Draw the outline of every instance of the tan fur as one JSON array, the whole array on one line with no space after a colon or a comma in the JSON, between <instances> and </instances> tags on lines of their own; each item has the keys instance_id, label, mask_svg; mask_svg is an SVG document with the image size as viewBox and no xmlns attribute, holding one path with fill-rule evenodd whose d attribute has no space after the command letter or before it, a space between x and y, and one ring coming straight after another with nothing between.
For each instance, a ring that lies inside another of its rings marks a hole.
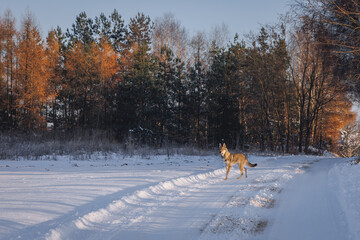
<instances>
[{"instance_id":1,"label":"tan fur","mask_svg":"<svg viewBox=\"0 0 360 240\"><path fill-rule=\"evenodd\" d=\"M229 179L228 178L228 175L232 166L238 163L241 173L240 177L236 178L240 180L243 175L243 170L245 169L245 174L247 178L247 170L245 167L245 163L246 164L250 167L254 167L258 165L256 164L251 164L248 160L244 154L239 153L231 154L228 150L225 143L222 146L220 142L219 146L220 150L220 153L226 164L226 175L225 180Z\"/></svg>"}]
</instances>

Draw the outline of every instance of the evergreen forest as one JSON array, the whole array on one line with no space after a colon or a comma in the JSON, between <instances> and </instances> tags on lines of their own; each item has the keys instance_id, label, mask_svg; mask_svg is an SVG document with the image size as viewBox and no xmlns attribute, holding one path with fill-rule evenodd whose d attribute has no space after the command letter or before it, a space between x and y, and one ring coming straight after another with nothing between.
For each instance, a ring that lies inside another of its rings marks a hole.
<instances>
[{"instance_id":1,"label":"evergreen forest","mask_svg":"<svg viewBox=\"0 0 360 240\"><path fill-rule=\"evenodd\" d=\"M355 122L356 115L352 110L352 103L357 100L360 92L359 70L360 60L360 2L353 0L311 0L298 2L288 15L272 26L264 26L258 31L243 38L237 35L225 39L226 27L216 27L212 33L198 32L191 36L176 18L170 14L155 18L139 13L126 22L116 9L109 16L102 13L93 19L84 12L79 13L71 27L64 29L58 27L42 35L30 12L21 21L19 30L10 9L5 11L0 19L0 132L9 135L16 133L35 134L47 134L54 137L60 137L66 133L100 131L112 142L149 146L159 148L169 145L194 146L202 149L213 148L223 141L232 148L245 150L253 149L289 153L311 152L315 149L337 151L341 150L340 131Z\"/></svg>"}]
</instances>

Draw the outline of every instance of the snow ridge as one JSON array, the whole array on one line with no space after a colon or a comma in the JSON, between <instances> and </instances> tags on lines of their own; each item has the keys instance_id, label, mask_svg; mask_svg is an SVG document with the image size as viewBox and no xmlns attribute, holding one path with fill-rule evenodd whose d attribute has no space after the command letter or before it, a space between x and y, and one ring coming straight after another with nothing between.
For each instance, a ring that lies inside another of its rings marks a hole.
<instances>
[{"instance_id":1,"label":"snow ridge","mask_svg":"<svg viewBox=\"0 0 360 240\"><path fill-rule=\"evenodd\" d=\"M262 239L261 235L269 223L269 217L270 209L274 207L278 194L280 194L284 185L297 174L303 172L299 167L307 166L307 164L294 164L293 168L283 169L279 169L258 177L251 183L246 185L236 192L232 198L228 202L220 211L209 223L203 231L198 240L237 239Z\"/></svg>"},{"instance_id":2,"label":"snow ridge","mask_svg":"<svg viewBox=\"0 0 360 240\"><path fill-rule=\"evenodd\" d=\"M185 195L190 194L192 188L197 188L203 185L223 181L224 169L218 169L214 171L193 175L186 177L181 177L159 183L153 186L137 191L132 194L125 196L118 200L114 201L106 207L89 213L66 225L62 225L50 230L44 238L48 240L69 239L76 239L76 235L79 234L83 237L87 235L87 239L99 239L98 232L109 231L116 229L116 232L138 223L148 221L147 216L160 207L170 201Z\"/></svg>"}]
</instances>

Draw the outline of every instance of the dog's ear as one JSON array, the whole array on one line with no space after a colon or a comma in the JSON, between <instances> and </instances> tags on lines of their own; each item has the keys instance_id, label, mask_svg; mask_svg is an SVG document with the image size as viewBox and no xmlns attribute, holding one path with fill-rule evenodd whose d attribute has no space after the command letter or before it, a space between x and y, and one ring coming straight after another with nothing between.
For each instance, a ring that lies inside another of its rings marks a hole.
<instances>
[{"instance_id":1,"label":"dog's ear","mask_svg":"<svg viewBox=\"0 0 360 240\"><path fill-rule=\"evenodd\" d=\"M219 144L219 148L223 147L222 146L220 142Z\"/></svg>"},{"instance_id":2,"label":"dog's ear","mask_svg":"<svg viewBox=\"0 0 360 240\"><path fill-rule=\"evenodd\" d=\"M226 147L226 144L224 142L223 147Z\"/></svg>"}]
</instances>

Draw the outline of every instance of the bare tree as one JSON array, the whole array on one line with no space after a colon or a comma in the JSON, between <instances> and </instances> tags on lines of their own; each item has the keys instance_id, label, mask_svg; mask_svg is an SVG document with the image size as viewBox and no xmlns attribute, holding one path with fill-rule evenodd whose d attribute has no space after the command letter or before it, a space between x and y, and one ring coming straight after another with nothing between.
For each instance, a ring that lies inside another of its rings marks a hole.
<instances>
[{"instance_id":1,"label":"bare tree","mask_svg":"<svg viewBox=\"0 0 360 240\"><path fill-rule=\"evenodd\" d=\"M308 19L304 19L298 26L295 23L292 35L291 50L291 63L290 70L292 80L296 89L296 95L298 111L298 151L302 152L304 146L305 153L313 142L315 133L319 129L317 125L320 122L317 120L323 118L324 111L330 104L336 100L339 95L344 94L346 89L341 85L339 80L335 73L336 66L328 47L317 40L321 32L314 26L312 21L308 21ZM333 126L334 128L339 126Z\"/></svg>"},{"instance_id":2,"label":"bare tree","mask_svg":"<svg viewBox=\"0 0 360 240\"><path fill-rule=\"evenodd\" d=\"M217 47L222 48L226 48L226 46L229 42L230 38L229 37L229 29L227 24L223 23L221 25L217 25L211 29L213 30L210 31L209 38L210 42L216 45Z\"/></svg>"},{"instance_id":3,"label":"bare tree","mask_svg":"<svg viewBox=\"0 0 360 240\"><path fill-rule=\"evenodd\" d=\"M360 54L360 46L358 42L360 35L360 2L357 0L304 0L302 1L297 1L297 6L302 17L309 18L315 23L322 24L326 29L330 30L326 43L336 46L336 52L341 53L349 53Z\"/></svg>"},{"instance_id":4,"label":"bare tree","mask_svg":"<svg viewBox=\"0 0 360 240\"><path fill-rule=\"evenodd\" d=\"M175 19L174 15L170 13L166 13L162 18L158 18L154 20L153 35L153 51L156 56L161 56L161 48L165 47L171 50L177 58L181 59L184 63L186 57L187 45L187 33L184 27L182 27L179 21Z\"/></svg>"},{"instance_id":5,"label":"bare tree","mask_svg":"<svg viewBox=\"0 0 360 240\"><path fill-rule=\"evenodd\" d=\"M336 57L334 63L338 63L337 70L337 74L341 75L342 81L347 83L351 92L357 94L357 98L360 99L360 74L359 70L360 62L360 2L357 0L298 0L295 6L295 11L298 19L305 19L311 22L318 31L322 33L320 36L316 36L316 40L323 45L327 46L331 49L330 54Z\"/></svg>"},{"instance_id":6,"label":"bare tree","mask_svg":"<svg viewBox=\"0 0 360 240\"><path fill-rule=\"evenodd\" d=\"M201 63L202 68L206 71L208 69L209 65L209 43L206 32L202 32L198 31L192 38L189 44L189 54L188 65L193 66L197 63Z\"/></svg>"}]
</instances>

